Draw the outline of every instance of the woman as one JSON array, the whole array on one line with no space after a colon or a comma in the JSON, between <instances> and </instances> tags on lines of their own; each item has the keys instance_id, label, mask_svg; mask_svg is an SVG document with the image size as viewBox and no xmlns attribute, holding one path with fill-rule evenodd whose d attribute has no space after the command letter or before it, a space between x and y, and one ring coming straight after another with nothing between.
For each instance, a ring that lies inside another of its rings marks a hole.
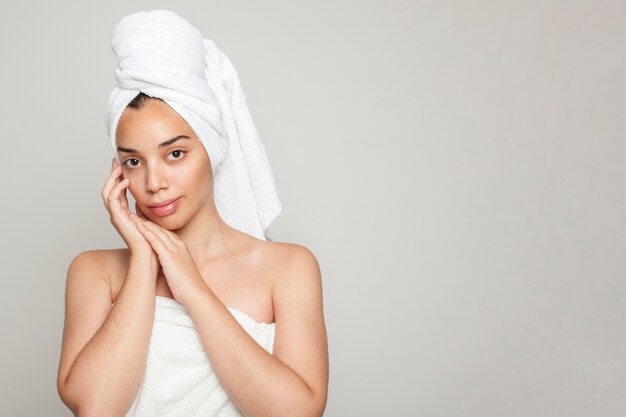
<instances>
[{"instance_id":1,"label":"woman","mask_svg":"<svg viewBox=\"0 0 626 417\"><path fill-rule=\"evenodd\" d=\"M246 194L228 190L235 182L218 180L250 177L249 196L261 196L253 187L262 174L254 175L255 170L234 159L243 145L246 127L232 98L219 102L219 95L225 91L236 91L239 82L235 75L224 89L214 83L198 109L195 101L182 99L181 92L198 97L197 84L186 91L181 79L155 87L154 79L127 103L112 96L108 105L124 103L115 116L109 116L112 142L120 160L112 159L111 172L100 193L113 225L128 247L123 249L86 251L75 257L68 270L66 286L66 314L57 384L61 399L76 416L280 416L322 416L326 403L328 379L328 354L322 302L321 273L313 252L300 245L266 241L264 231L272 216L263 216L263 205L254 214L256 222L249 221L252 212L242 209ZM170 27L197 37L196 29L171 11L156 11L131 14L118 23L119 33L147 34L145 28L156 29L166 42L150 49L141 37L134 43L140 46L121 63L150 50L167 57L168 65L187 44L168 32ZM205 104L211 102L216 97L224 121L232 109L234 125L217 125L215 115L207 115ZM136 215L130 211L125 190L134 195ZM176 48L168 56L165 45L174 40ZM229 140L221 156L218 140ZM262 225L263 233L257 236L254 224ZM256 156L263 155L261 145L256 143ZM154 65L160 75L167 71L163 66ZM205 126L192 112L210 121ZM209 64L206 77L214 77ZM118 70L118 87L123 84ZM263 165L267 176L270 165ZM232 196L241 193L236 202Z\"/></svg>"}]
</instances>

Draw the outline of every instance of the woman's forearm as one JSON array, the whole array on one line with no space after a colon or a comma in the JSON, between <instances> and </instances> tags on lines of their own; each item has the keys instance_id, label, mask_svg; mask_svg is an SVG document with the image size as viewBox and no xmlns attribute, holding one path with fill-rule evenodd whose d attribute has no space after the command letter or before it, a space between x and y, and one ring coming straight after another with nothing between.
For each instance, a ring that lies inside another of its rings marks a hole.
<instances>
[{"instance_id":1,"label":"woman's forearm","mask_svg":"<svg viewBox=\"0 0 626 417\"><path fill-rule=\"evenodd\" d=\"M155 287L157 272L147 257L131 256L126 278L114 305L100 328L79 354L68 375L65 385L65 391L74 398L79 417L101 417L122 415L131 405L141 385L145 369L155 310Z\"/></svg>"},{"instance_id":2,"label":"woman's forearm","mask_svg":"<svg viewBox=\"0 0 626 417\"><path fill-rule=\"evenodd\" d=\"M295 416L304 417L321 415L323 411L321 403L303 379L288 366L276 359L257 343L239 324L207 286L205 291L198 292L187 304L187 308L195 323L202 345L221 384L243 414L250 417L271 416Z\"/></svg>"}]
</instances>

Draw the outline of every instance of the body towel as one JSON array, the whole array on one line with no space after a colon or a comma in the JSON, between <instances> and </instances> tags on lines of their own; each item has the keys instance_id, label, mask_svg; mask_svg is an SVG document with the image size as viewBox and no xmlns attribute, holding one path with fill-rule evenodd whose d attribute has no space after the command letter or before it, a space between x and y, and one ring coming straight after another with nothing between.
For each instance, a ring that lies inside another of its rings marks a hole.
<instances>
[{"instance_id":1,"label":"body towel","mask_svg":"<svg viewBox=\"0 0 626 417\"><path fill-rule=\"evenodd\" d=\"M155 315L148 353L144 378L137 394L125 417L243 417L242 413L220 383L206 355L192 318L182 304L171 298L156 296ZM268 353L273 354L276 328L276 323L257 322L247 314L231 307L227 307L230 312L248 334Z\"/></svg>"}]
</instances>

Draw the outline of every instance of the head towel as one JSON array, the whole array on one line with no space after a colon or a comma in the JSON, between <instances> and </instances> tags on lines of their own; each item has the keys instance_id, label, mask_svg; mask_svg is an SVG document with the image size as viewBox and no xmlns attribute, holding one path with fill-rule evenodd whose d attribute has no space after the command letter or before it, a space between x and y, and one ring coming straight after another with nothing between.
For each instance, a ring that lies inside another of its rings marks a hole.
<instances>
[{"instance_id":1,"label":"head towel","mask_svg":"<svg viewBox=\"0 0 626 417\"><path fill-rule=\"evenodd\" d=\"M112 48L117 59L116 78L117 84L109 95L105 123L115 156L119 162L115 133L120 116L131 100L141 92L149 96L162 99L186 121L205 147L211 163L214 181L214 196L217 210L223 220L232 227L266 241L266 229L281 212L281 206L268 158L252 119L236 70L227 56L210 39L205 39L197 28L174 12L167 10L138 11L122 18L115 27L112 37Z\"/></svg>"}]
</instances>

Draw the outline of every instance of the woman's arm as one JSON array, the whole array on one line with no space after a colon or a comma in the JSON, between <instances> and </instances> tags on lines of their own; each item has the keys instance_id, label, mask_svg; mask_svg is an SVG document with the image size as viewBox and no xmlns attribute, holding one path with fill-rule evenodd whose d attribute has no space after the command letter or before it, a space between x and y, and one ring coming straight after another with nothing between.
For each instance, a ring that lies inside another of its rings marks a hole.
<instances>
[{"instance_id":1,"label":"woman's arm","mask_svg":"<svg viewBox=\"0 0 626 417\"><path fill-rule=\"evenodd\" d=\"M264 350L240 325L223 304L208 287L194 295L193 299L183 303L194 321L205 351L221 384L236 405L247 417L280 416L316 417L322 415L326 405L328 378L328 358L327 341L323 314L321 276L318 264L313 254L303 246L290 244L290 255L282 275L274 284L273 297L276 327L276 334L273 355Z\"/></svg>"},{"instance_id":2,"label":"woman's arm","mask_svg":"<svg viewBox=\"0 0 626 417\"><path fill-rule=\"evenodd\" d=\"M98 259L97 251L88 251L77 256L68 269L66 288L66 311L62 350L57 383L60 397L77 417L122 416L130 407L141 385L144 373L155 308L155 287L157 273L149 258L131 254L127 276L118 296L115 305L111 306L110 288L101 270L102 261ZM101 276L95 277L98 272Z\"/></svg>"}]
</instances>

